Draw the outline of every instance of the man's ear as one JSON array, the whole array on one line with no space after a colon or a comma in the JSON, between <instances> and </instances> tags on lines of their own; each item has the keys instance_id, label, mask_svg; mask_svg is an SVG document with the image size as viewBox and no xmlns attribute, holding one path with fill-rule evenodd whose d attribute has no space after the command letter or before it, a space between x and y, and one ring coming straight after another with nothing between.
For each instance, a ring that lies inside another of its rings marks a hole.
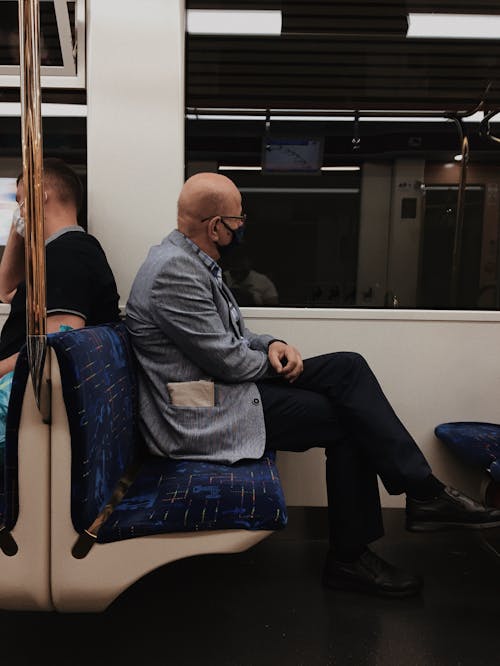
<instances>
[{"instance_id":1,"label":"man's ear","mask_svg":"<svg viewBox=\"0 0 500 666\"><path fill-rule=\"evenodd\" d=\"M215 216L209 220L209 235L212 241L213 240L217 240L219 237L217 228L217 224L220 220L220 216Z\"/></svg>"}]
</instances>

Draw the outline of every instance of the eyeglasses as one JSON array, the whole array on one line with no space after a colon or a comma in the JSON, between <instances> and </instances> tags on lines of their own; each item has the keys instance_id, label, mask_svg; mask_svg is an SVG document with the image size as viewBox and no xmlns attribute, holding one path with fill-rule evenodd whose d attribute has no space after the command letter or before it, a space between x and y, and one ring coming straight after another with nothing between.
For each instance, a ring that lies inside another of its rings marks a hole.
<instances>
[{"instance_id":1,"label":"eyeglasses","mask_svg":"<svg viewBox=\"0 0 500 666\"><path fill-rule=\"evenodd\" d=\"M205 222L206 221L214 218L215 217L219 217L222 222L226 228L227 228L232 231L233 230L224 223L224 220L238 220L242 222L242 224L245 224L247 219L247 214L242 214L244 215L236 216L228 216L212 215L208 217L202 219L201 222Z\"/></svg>"}]
</instances>

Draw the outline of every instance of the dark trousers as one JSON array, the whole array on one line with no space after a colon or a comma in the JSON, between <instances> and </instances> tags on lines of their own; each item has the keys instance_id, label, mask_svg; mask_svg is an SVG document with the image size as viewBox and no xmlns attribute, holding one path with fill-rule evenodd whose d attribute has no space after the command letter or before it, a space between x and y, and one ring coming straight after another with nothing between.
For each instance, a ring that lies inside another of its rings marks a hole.
<instances>
[{"instance_id":1,"label":"dark trousers","mask_svg":"<svg viewBox=\"0 0 500 666\"><path fill-rule=\"evenodd\" d=\"M417 489L432 473L428 463L416 444L393 410L368 364L358 353L338 352L304 360L304 372L292 385L278 377L257 382L263 404L268 448L287 451L304 451L313 447L324 447L326 454L326 474L331 545L335 548L354 551L383 535L383 528L377 479L379 475L389 494L398 494Z\"/></svg>"}]
</instances>

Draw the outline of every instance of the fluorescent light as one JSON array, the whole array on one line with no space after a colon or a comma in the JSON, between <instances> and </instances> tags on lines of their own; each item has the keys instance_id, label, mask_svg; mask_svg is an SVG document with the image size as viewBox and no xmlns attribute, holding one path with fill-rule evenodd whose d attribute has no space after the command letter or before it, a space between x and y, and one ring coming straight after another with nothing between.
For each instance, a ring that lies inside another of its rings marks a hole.
<instances>
[{"instance_id":1,"label":"fluorescent light","mask_svg":"<svg viewBox=\"0 0 500 666\"><path fill-rule=\"evenodd\" d=\"M353 122L354 120L354 116L305 116L271 115L271 122L280 121L305 121L310 122L312 121L329 122L333 121L338 122L346 121Z\"/></svg>"},{"instance_id":2,"label":"fluorescent light","mask_svg":"<svg viewBox=\"0 0 500 666\"><path fill-rule=\"evenodd\" d=\"M226 165L219 165L218 170L221 171L260 171L263 169L259 166L248 166Z\"/></svg>"},{"instance_id":3,"label":"fluorescent light","mask_svg":"<svg viewBox=\"0 0 500 666\"><path fill-rule=\"evenodd\" d=\"M41 105L42 117L87 117L87 105L65 104L58 104L42 103ZM0 104L0 117L21 117L21 104L17 102L4 102Z\"/></svg>"},{"instance_id":4,"label":"fluorescent light","mask_svg":"<svg viewBox=\"0 0 500 666\"><path fill-rule=\"evenodd\" d=\"M282 12L278 10L264 11L253 10L249 11L227 10L202 10L188 9L187 14L187 33L192 34L209 34L216 35L220 34L235 35L280 35L282 26Z\"/></svg>"},{"instance_id":5,"label":"fluorescent light","mask_svg":"<svg viewBox=\"0 0 500 666\"><path fill-rule=\"evenodd\" d=\"M466 14L413 13L410 13L407 37L412 38L444 38L467 39L500 39L500 15Z\"/></svg>"},{"instance_id":6,"label":"fluorescent light","mask_svg":"<svg viewBox=\"0 0 500 666\"><path fill-rule=\"evenodd\" d=\"M330 171L342 171L346 172L351 171L358 171L362 168L358 166L330 166L328 167L322 167L321 170L325 172Z\"/></svg>"},{"instance_id":7,"label":"fluorescent light","mask_svg":"<svg viewBox=\"0 0 500 666\"><path fill-rule=\"evenodd\" d=\"M438 123L449 122L450 119L442 116L360 116L360 122L370 122L375 123L382 122L401 123L405 122L424 123ZM233 121L264 121L268 118L263 114L250 115L242 114L209 114L201 112L197 113L189 112L185 115L187 120ZM290 121L307 122L354 122L354 116L310 116L276 115L272 114L270 118L272 122ZM477 112L471 116L463 118L463 121L470 123L474 122L479 123L483 120L484 116L483 112ZM494 124L500 122L500 120L492 119L489 123Z\"/></svg>"},{"instance_id":8,"label":"fluorescent light","mask_svg":"<svg viewBox=\"0 0 500 666\"><path fill-rule=\"evenodd\" d=\"M428 123L445 122L451 120L443 116L400 116L394 117L386 116L388 117L380 116L376 117L364 116L359 117L360 122L391 122L395 123L400 122ZM482 112L479 112L463 119L466 122L481 122L484 116Z\"/></svg>"},{"instance_id":9,"label":"fluorescent light","mask_svg":"<svg viewBox=\"0 0 500 666\"><path fill-rule=\"evenodd\" d=\"M387 116L388 117L380 116L376 117L364 116L359 117L360 122L417 122L443 122L447 120L447 119L443 117L429 116L393 116L395 117Z\"/></svg>"},{"instance_id":10,"label":"fluorescent light","mask_svg":"<svg viewBox=\"0 0 500 666\"><path fill-rule=\"evenodd\" d=\"M236 121L246 121L255 120L259 121L266 120L266 115L231 115L209 114L196 114L188 113L185 117L189 120L197 120Z\"/></svg>"}]
</instances>

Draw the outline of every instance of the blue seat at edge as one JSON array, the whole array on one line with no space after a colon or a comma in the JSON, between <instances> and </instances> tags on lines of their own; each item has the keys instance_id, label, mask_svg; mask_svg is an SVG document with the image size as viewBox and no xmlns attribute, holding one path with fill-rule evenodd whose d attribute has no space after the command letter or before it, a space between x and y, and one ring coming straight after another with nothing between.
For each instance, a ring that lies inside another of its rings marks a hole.
<instances>
[{"instance_id":1,"label":"blue seat at edge","mask_svg":"<svg viewBox=\"0 0 500 666\"><path fill-rule=\"evenodd\" d=\"M500 424L481 422L451 422L438 425L435 429L436 436L456 454L459 459L466 463L489 472L496 483L500 483Z\"/></svg>"}]
</instances>

